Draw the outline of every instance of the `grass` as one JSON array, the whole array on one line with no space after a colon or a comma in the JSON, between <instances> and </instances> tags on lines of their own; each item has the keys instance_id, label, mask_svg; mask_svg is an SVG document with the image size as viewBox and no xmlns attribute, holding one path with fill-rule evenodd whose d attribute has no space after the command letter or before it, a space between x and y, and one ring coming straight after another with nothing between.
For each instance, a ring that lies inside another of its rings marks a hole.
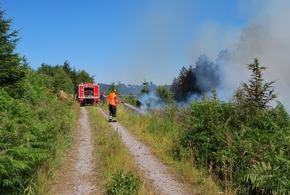
<instances>
[{"instance_id":1,"label":"grass","mask_svg":"<svg viewBox=\"0 0 290 195\"><path fill-rule=\"evenodd\" d=\"M128 110L121 104L118 108L117 120L135 135L140 140L147 144L151 149L152 153L170 167L172 172L181 181L187 182L192 185L192 191L201 194L217 194L221 191L204 171L195 169L190 161L185 158L180 161L175 161L172 157L172 153L171 149L174 143L176 136L177 126L173 123L167 123L161 118L154 114L145 116L137 114ZM97 184L102 194L107 194L108 187L113 184L114 180L119 173L125 174L132 173L133 180L140 178L142 182L137 190L137 194L154 194L152 191L153 187L151 182L146 180L143 174L134 162L134 158L128 150L123 144L121 138L118 133L114 131L99 110L97 106L87 107L95 140L96 154L96 160ZM57 171L62 164L65 154L68 150L71 144L71 137L60 137L58 138L56 154L54 158L47 161L47 163L38 170L36 177L38 181L34 182L37 187L37 194L46 194L53 178L57 176ZM107 109L106 105L102 106Z\"/></svg>"},{"instance_id":2,"label":"grass","mask_svg":"<svg viewBox=\"0 0 290 195\"><path fill-rule=\"evenodd\" d=\"M37 189L36 190L37 194L48 194L50 190L52 183L57 176L58 178L58 172L59 170L62 166L66 158L66 154L69 150L72 144L72 137L70 136L62 137L64 136L58 136L58 141L56 142L57 148L57 150L54 157L47 160L45 164L39 168L36 175L37 179L36 184Z\"/></svg>"},{"instance_id":3,"label":"grass","mask_svg":"<svg viewBox=\"0 0 290 195\"><path fill-rule=\"evenodd\" d=\"M219 194L221 190L217 186L212 179L208 176L204 170L198 170L193 166L191 161L186 157L178 161L174 160L172 153L172 149L175 142L174 140L177 139L178 133L180 126L171 120L172 116L169 115L175 111L169 111L165 112L170 116L159 115L161 114L152 112L152 113L148 115L141 115L129 110L123 106L119 106L117 119L128 129L137 136L139 140L141 140L149 146L152 152L157 157L170 167L172 171L180 181L184 181L188 183L192 186L192 191L196 193L203 194Z\"/></svg>"},{"instance_id":4,"label":"grass","mask_svg":"<svg viewBox=\"0 0 290 195\"><path fill-rule=\"evenodd\" d=\"M73 103L69 109L70 109L70 123L71 121L70 127L65 134L58 134L54 146L54 153L53 157L48 159L43 165L39 167L35 175L34 180L32 180L31 184L34 189L31 188L32 191L26 190L26 194L49 194L50 189L52 184L56 177L58 177L58 171L62 168L64 161L65 161L67 152L69 151L73 143L73 137L72 137L77 121L79 114L79 109L78 105Z\"/></svg>"},{"instance_id":5,"label":"grass","mask_svg":"<svg viewBox=\"0 0 290 195\"><path fill-rule=\"evenodd\" d=\"M152 189L151 183L143 179L142 173L134 162L134 158L131 154L129 150L123 145L122 140L119 134L113 130L102 114L97 107L88 107L89 115L93 132L95 138L96 156L96 163L98 176L97 177L97 184L101 189L100 191L105 195L107 191L109 186L114 182L114 178L120 173L124 173L125 176L128 173L132 173L134 181L137 178L142 178L141 185L137 188L138 194L153 194L150 189Z\"/></svg>"}]
</instances>

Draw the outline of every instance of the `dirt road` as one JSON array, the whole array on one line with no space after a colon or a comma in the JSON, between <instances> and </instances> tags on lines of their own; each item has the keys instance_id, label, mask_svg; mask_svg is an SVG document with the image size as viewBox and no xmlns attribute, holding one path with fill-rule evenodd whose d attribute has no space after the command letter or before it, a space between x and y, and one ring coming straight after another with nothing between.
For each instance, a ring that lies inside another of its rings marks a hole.
<instances>
[{"instance_id":1,"label":"dirt road","mask_svg":"<svg viewBox=\"0 0 290 195\"><path fill-rule=\"evenodd\" d=\"M91 129L89 125L88 113L85 107L81 107L81 115L78 122L79 126L74 136L74 144L71 151L68 155L68 159L65 165L65 168L62 173L61 176L55 184L51 194L66 195L93 195L99 194L94 177L95 179L95 170L94 155L94 147ZM186 189L184 185L176 181L169 173L165 165L161 163L151 154L149 149L142 143L134 138L120 123L116 122L117 123L110 123L113 129L119 133L122 137L122 141L134 156L137 164L144 173L148 180L152 181L155 187L151 190L155 194L177 195L192 194L191 192L184 190ZM105 113L100 109L100 110L104 115L104 119L107 117Z\"/></svg>"},{"instance_id":2,"label":"dirt road","mask_svg":"<svg viewBox=\"0 0 290 195\"><path fill-rule=\"evenodd\" d=\"M122 137L123 142L133 155L137 164L140 168L144 172L147 179L153 181L155 188L151 190L157 192L161 194L171 195L175 195L194 194L188 191L190 190L184 190L187 188L182 184L175 180L170 174L166 166L163 164L151 154L149 148L132 136L127 129L117 122L118 123L110 123L114 130L118 132ZM104 115L104 117L107 117L106 112L100 109L100 110Z\"/></svg>"},{"instance_id":3,"label":"dirt road","mask_svg":"<svg viewBox=\"0 0 290 195\"><path fill-rule=\"evenodd\" d=\"M60 176L55 183L53 188L51 194L64 195L94 195L99 194L97 188L95 180L95 174L94 151L94 147L92 135L92 131L89 125L88 113L85 107L81 107L81 113L80 117L78 121L78 126L76 129L74 136L74 143L72 149L68 155L68 158L60 175Z\"/></svg>"}]
</instances>

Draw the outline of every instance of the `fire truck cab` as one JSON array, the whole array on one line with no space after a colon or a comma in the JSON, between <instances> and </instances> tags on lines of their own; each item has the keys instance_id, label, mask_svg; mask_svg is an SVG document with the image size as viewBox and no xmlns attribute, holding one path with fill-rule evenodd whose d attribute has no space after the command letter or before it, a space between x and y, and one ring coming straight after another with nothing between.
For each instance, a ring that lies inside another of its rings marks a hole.
<instances>
[{"instance_id":1,"label":"fire truck cab","mask_svg":"<svg viewBox=\"0 0 290 195\"><path fill-rule=\"evenodd\" d=\"M88 105L93 105L93 104L98 102L99 100L99 86L98 84L90 83L83 83L78 85L78 101L79 101L81 106Z\"/></svg>"}]
</instances>

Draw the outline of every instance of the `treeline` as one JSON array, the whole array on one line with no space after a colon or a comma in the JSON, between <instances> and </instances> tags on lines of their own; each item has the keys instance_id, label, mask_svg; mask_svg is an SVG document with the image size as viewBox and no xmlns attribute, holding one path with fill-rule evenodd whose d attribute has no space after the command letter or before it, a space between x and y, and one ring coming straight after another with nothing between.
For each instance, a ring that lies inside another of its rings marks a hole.
<instances>
[{"instance_id":1,"label":"treeline","mask_svg":"<svg viewBox=\"0 0 290 195\"><path fill-rule=\"evenodd\" d=\"M17 37L19 32L11 29L11 24L12 20L4 18L4 12L0 10L0 118L0 194L42 194L34 190L39 187L39 170L42 170L42 174L52 176L50 172L50 167L46 167L49 162L53 162L55 158L60 155L60 144L69 143L71 131L74 123L77 117L78 110L75 102L67 96L60 98L58 93L60 89L68 93L73 93L75 84L79 82L92 81L92 78L84 71L78 71L71 69L68 61L61 65L52 66L43 63L38 70L31 69L26 59L15 52L16 45L19 40Z\"/></svg>"},{"instance_id":2,"label":"treeline","mask_svg":"<svg viewBox=\"0 0 290 195\"><path fill-rule=\"evenodd\" d=\"M111 84L98 83L100 87L101 91L109 92L112 85L117 85L114 87L118 88L120 95L131 95L135 96L139 95L143 87L143 85L135 85L129 84L127 85L122 83L114 84L111 83ZM149 87L151 91L155 90L157 86L151 82L150 83Z\"/></svg>"},{"instance_id":3,"label":"treeline","mask_svg":"<svg viewBox=\"0 0 290 195\"><path fill-rule=\"evenodd\" d=\"M37 73L41 74L48 79L51 84L50 88L55 92L59 92L57 91L62 90L66 92L71 94L75 93L76 89L76 86L81 83L90 82L94 83L94 78L89 75L85 70L77 71L76 72L75 68L71 68L69 61L65 61L63 65L59 65L51 66L53 65L44 64L44 63L38 68Z\"/></svg>"},{"instance_id":4,"label":"treeline","mask_svg":"<svg viewBox=\"0 0 290 195\"><path fill-rule=\"evenodd\" d=\"M204 95L220 85L220 69L223 57L224 59L227 54L227 51L221 51L218 58L215 62L211 61L206 55L201 55L197 60L194 67L191 65L187 68L183 66L178 76L179 77L174 78L170 90L172 91L174 99L179 102L182 101L186 101L192 94L196 94L198 96Z\"/></svg>"}]
</instances>

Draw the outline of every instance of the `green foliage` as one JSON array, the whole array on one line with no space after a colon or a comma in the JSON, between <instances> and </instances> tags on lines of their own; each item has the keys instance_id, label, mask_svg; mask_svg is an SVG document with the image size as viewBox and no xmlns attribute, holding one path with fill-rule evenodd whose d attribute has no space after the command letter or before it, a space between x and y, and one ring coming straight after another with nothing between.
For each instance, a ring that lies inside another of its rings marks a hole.
<instances>
[{"instance_id":1,"label":"green foliage","mask_svg":"<svg viewBox=\"0 0 290 195\"><path fill-rule=\"evenodd\" d=\"M251 184L251 190L256 190L264 192L262 193L273 194L289 194L289 186L290 188L289 179L289 175L288 173L282 174L280 173L283 173L280 167L279 166L273 167L272 167L270 163L260 162L252 165L248 168L247 173L244 177L244 181L246 182L250 182ZM277 183L281 185L277 189ZM289 169L289 164L288 167Z\"/></svg>"},{"instance_id":2,"label":"green foliage","mask_svg":"<svg viewBox=\"0 0 290 195\"><path fill-rule=\"evenodd\" d=\"M164 85L165 86L158 86L156 90L156 92L157 96L161 98L163 102L167 103L168 104L174 103L173 97L173 93Z\"/></svg>"},{"instance_id":3,"label":"green foliage","mask_svg":"<svg viewBox=\"0 0 290 195\"><path fill-rule=\"evenodd\" d=\"M141 180L139 176L135 176L130 172L125 173L123 172L118 172L112 176L113 178L113 179L112 183L109 184L107 188L107 194L114 195L112 194L127 195L136 194L138 191L141 185Z\"/></svg>"},{"instance_id":4,"label":"green foliage","mask_svg":"<svg viewBox=\"0 0 290 195\"><path fill-rule=\"evenodd\" d=\"M250 117L244 116L245 112L241 112L240 107L232 103L225 103L214 99L201 102L197 102L193 101L191 105L192 107L191 119L187 127L181 131L180 135L179 144L185 149L175 149L175 154L181 155L181 151L189 151L190 157L195 166L209 170L212 177L224 187L225 191L235 187L240 189L241 193L248 193L254 189L257 193L266 192L272 194L280 194L289 193L289 176L290 169L289 162L290 146L289 137L290 133L289 116L281 104L275 108L261 111L256 113L252 113Z\"/></svg>"},{"instance_id":5,"label":"green foliage","mask_svg":"<svg viewBox=\"0 0 290 195\"><path fill-rule=\"evenodd\" d=\"M37 91L44 93L41 100L37 98L33 100L35 105L33 105L28 102L14 99L2 89L0 91L0 166L0 190L0 194L21 194L30 184L31 179L33 178L38 167L48 159L53 157L56 149L54 144L56 141L58 135L64 136L70 132L72 118L70 112L65 104L61 103L54 95L44 91ZM29 89L32 91L36 89Z\"/></svg>"},{"instance_id":6,"label":"green foliage","mask_svg":"<svg viewBox=\"0 0 290 195\"><path fill-rule=\"evenodd\" d=\"M140 94L148 94L150 91L149 84L150 83L145 80L143 83L143 87L140 92Z\"/></svg>"},{"instance_id":7,"label":"green foliage","mask_svg":"<svg viewBox=\"0 0 290 195\"><path fill-rule=\"evenodd\" d=\"M219 63L215 63L210 60L207 56L201 55L196 62L194 68L191 64L188 69L183 66L180 72L178 77L174 79L170 89L173 93L175 100L180 101L185 101L189 95L194 94L201 95L205 93L210 92L213 88L217 88L220 82L218 67L219 69Z\"/></svg>"},{"instance_id":8,"label":"green foliage","mask_svg":"<svg viewBox=\"0 0 290 195\"><path fill-rule=\"evenodd\" d=\"M141 173L136 164L134 158L130 152L122 142L122 139L118 133L114 131L108 123L103 117L102 113L97 109L92 108L88 108L89 112L90 112L89 116L92 122L93 131L97 135L95 136L96 150L96 163L98 168L97 175L98 173L97 179L100 189L105 194L106 192L112 194L134 194L140 191L141 194L145 194L143 185L141 189L142 184L139 176ZM122 112L122 108L118 111Z\"/></svg>"},{"instance_id":9,"label":"green foliage","mask_svg":"<svg viewBox=\"0 0 290 195\"><path fill-rule=\"evenodd\" d=\"M37 170L49 159L53 159L59 146L55 145L60 137L66 137L70 133L72 122L74 119L73 112L71 108L74 105L72 100L60 101L56 93L59 89L63 89L68 92L73 92L74 87L71 79L74 78L75 74L71 75L71 71L67 62L63 66L58 66L54 67L44 64L41 67L37 72L32 70L29 66L25 58L21 58L14 52L16 44L19 39L17 38L18 32L10 29L12 19L4 19L4 11L0 11L0 112L0 194L17 194L32 193L37 185L35 183L37 179ZM84 71L79 73L81 78L86 78L87 74Z\"/></svg>"},{"instance_id":10,"label":"green foliage","mask_svg":"<svg viewBox=\"0 0 290 195\"><path fill-rule=\"evenodd\" d=\"M253 63L247 65L249 70L253 72L252 73L250 80L249 78L249 84L242 82L242 88L237 90L235 94L236 103L242 107L244 106L251 107L266 108L268 103L276 98L277 98L277 94L274 93L274 86L273 88L274 81L268 82L263 83L262 72L262 70L266 70L266 67L260 66L259 67L259 62L257 58L255 58Z\"/></svg>"},{"instance_id":11,"label":"green foliage","mask_svg":"<svg viewBox=\"0 0 290 195\"><path fill-rule=\"evenodd\" d=\"M33 182L38 168L49 158L53 158L56 150L55 143L59 135L66 136L70 131L72 118L69 109L72 104L70 101L64 103L59 101L58 97L53 92L52 88L66 84L66 88L73 89L72 83L67 83L70 79L64 80L58 83L54 81L62 80L65 75L62 69L52 68L49 70L59 70L59 73L55 71L52 76L38 72L33 71L27 64L26 59L17 60L10 57L18 57L15 55L2 55L1 68L0 75L6 75L8 79L10 74L15 74L8 80L1 76L2 80L0 90L0 187L0 194L21 194L25 191L32 191L35 186ZM14 76L21 75L14 71L22 71L21 76L14 80Z\"/></svg>"},{"instance_id":12,"label":"green foliage","mask_svg":"<svg viewBox=\"0 0 290 195\"><path fill-rule=\"evenodd\" d=\"M93 83L94 81L93 77L91 77L89 73L88 73L84 70L82 70L78 72L79 82L80 83Z\"/></svg>"},{"instance_id":13,"label":"green foliage","mask_svg":"<svg viewBox=\"0 0 290 195\"><path fill-rule=\"evenodd\" d=\"M74 87L72 81L67 73L61 67L57 67L55 74L53 78L53 88L55 93L60 92L58 91L62 90L68 93L73 93L74 91Z\"/></svg>"},{"instance_id":14,"label":"green foliage","mask_svg":"<svg viewBox=\"0 0 290 195\"><path fill-rule=\"evenodd\" d=\"M0 10L0 30L1 28L0 35L0 88L4 88L10 95L16 98L20 98L22 94L25 87L22 83L22 81L25 76L25 72L23 67L25 64L25 59L20 57L17 53L14 52L16 45L19 40L17 37L18 35L18 31L13 30L12 31L10 27L13 19L5 19L4 16L5 12Z\"/></svg>"},{"instance_id":15,"label":"green foliage","mask_svg":"<svg viewBox=\"0 0 290 195\"><path fill-rule=\"evenodd\" d=\"M116 94L120 94L120 87L119 86L120 82L117 84L116 84L113 82L112 82L108 89L108 94L114 91L115 90L116 90Z\"/></svg>"},{"instance_id":16,"label":"green foliage","mask_svg":"<svg viewBox=\"0 0 290 195\"><path fill-rule=\"evenodd\" d=\"M29 68L27 68L26 73L26 79L23 81L25 85L25 92L22 97L24 101L25 101L33 105L35 105L41 100L46 100L50 98L52 98L51 94L47 94L48 90L53 88L52 85L52 78L45 74L39 73Z\"/></svg>"},{"instance_id":17,"label":"green foliage","mask_svg":"<svg viewBox=\"0 0 290 195\"><path fill-rule=\"evenodd\" d=\"M242 83L244 87L235 94L236 104L220 102L214 93L213 99L208 99L204 98L202 102L193 101L191 104L191 120L180 133L179 144L183 147L173 149L174 153L175 159L181 159L183 154L192 159L195 166L207 169L210 173L224 188L227 193L233 187L239 188L241 193L247 193L254 192L258 194L264 192L272 194L285 194L289 193L289 172L290 172L289 161L290 148L289 139L290 129L289 116L282 104L278 102L277 107L272 109L265 109L270 101L276 98L272 84L275 82L263 83L261 71L267 69L264 67L260 67L257 58L254 63L247 66L253 73L249 83L251 84Z\"/></svg>"},{"instance_id":18,"label":"green foliage","mask_svg":"<svg viewBox=\"0 0 290 195\"><path fill-rule=\"evenodd\" d=\"M132 105L137 106L138 99L137 99L135 95L127 95L122 97L123 101Z\"/></svg>"},{"instance_id":19,"label":"green foliage","mask_svg":"<svg viewBox=\"0 0 290 195\"><path fill-rule=\"evenodd\" d=\"M71 94L76 92L75 90L77 85L81 83L92 82L93 82L93 78L85 71L84 70L78 71L76 71L74 67L72 70L68 61L65 61L63 65L59 65L53 66L43 63L40 68L38 68L37 72L46 76L50 81L47 83L52 85L50 86L49 86L55 93L60 91L61 90Z\"/></svg>"}]
</instances>

